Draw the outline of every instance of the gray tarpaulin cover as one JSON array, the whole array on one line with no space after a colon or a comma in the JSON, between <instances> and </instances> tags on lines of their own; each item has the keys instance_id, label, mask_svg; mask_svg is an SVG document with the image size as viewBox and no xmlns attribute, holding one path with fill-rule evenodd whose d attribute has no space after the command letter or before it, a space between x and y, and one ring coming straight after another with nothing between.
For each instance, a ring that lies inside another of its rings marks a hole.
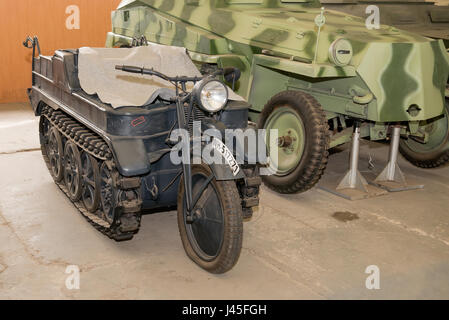
<instances>
[{"instance_id":1,"label":"gray tarpaulin cover","mask_svg":"<svg viewBox=\"0 0 449 320\"><path fill-rule=\"evenodd\" d=\"M166 81L154 76L126 73L115 69L115 65L127 65L150 68L170 76L201 76L201 75L184 48L153 44L146 46L131 48L96 48L84 47L79 49L79 60L78 64L80 85L85 92L92 95L96 93L102 102L110 104L115 108L126 106L143 106L151 103L159 96L166 99L175 95L174 86ZM230 99L240 100L242 99L229 89ZM193 84L189 83L187 88L191 91Z\"/></svg>"}]
</instances>

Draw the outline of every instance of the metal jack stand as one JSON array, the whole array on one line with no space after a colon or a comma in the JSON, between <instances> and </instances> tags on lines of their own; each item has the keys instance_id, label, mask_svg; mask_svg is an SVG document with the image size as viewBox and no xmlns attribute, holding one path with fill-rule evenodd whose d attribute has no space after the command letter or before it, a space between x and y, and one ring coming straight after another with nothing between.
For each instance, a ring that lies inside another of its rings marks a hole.
<instances>
[{"instance_id":1,"label":"metal jack stand","mask_svg":"<svg viewBox=\"0 0 449 320\"><path fill-rule=\"evenodd\" d=\"M358 169L360 145L360 123L354 123L354 130L352 138L352 143L350 155L349 171L345 175L343 179L339 180L340 175L333 175L336 179L329 177L329 182L322 181L320 184L320 188L326 191L349 200L356 200L368 198L385 194L387 193L387 191L368 184L365 178L361 174ZM335 188L336 183L337 187Z\"/></svg>"},{"instance_id":2,"label":"metal jack stand","mask_svg":"<svg viewBox=\"0 0 449 320\"><path fill-rule=\"evenodd\" d=\"M407 190L421 189L425 186L421 185L408 185L406 181L405 177L400 168L397 162L399 147L401 126L394 126L392 130L388 164L386 166L373 182L373 184L382 188L390 192L404 191Z\"/></svg>"},{"instance_id":3,"label":"metal jack stand","mask_svg":"<svg viewBox=\"0 0 449 320\"><path fill-rule=\"evenodd\" d=\"M367 186L368 184L365 178L361 174L358 169L359 154L360 146L360 126L358 122L354 126L354 130L352 139L352 143L350 155L350 159L349 170L339 184L336 189L338 190L347 189L357 189L363 192L368 192Z\"/></svg>"}]
</instances>

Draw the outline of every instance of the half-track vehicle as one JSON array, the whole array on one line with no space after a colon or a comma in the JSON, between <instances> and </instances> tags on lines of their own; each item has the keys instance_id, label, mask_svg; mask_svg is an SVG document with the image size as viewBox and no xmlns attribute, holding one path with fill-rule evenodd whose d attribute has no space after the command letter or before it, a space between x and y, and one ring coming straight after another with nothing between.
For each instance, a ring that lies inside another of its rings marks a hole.
<instances>
[{"instance_id":1,"label":"half-track vehicle","mask_svg":"<svg viewBox=\"0 0 449 320\"><path fill-rule=\"evenodd\" d=\"M241 69L241 78L235 85L236 92L248 100L252 106L249 113L250 119L264 129L278 129L277 174L263 177L265 184L281 193L303 192L315 186L327 166L329 149L350 141L353 136L353 127L359 127L360 137L372 140L383 140L389 137L392 126L400 127L401 151L410 162L421 167L437 167L449 161L448 109L444 107L449 67L449 60L443 41L432 39L387 25L371 30L367 29L363 18L323 8L319 0L188 0L182 1L138 0L123 0L116 11L112 12L112 30L107 36L106 47L128 46L136 38L151 42L185 47L194 61L201 66L204 73L213 72L217 68L232 66Z\"/></svg>"},{"instance_id":2,"label":"half-track vehicle","mask_svg":"<svg viewBox=\"0 0 449 320\"><path fill-rule=\"evenodd\" d=\"M234 156L239 149L230 150L216 135L207 136L207 129L222 131L229 128L247 129L249 104L230 91L215 75L202 76L182 49L157 45L132 49L83 48L72 50L57 50L53 56L41 56L37 38L25 40L24 45L33 49L32 86L27 92L35 115L40 117L39 132L42 154L49 171L55 182L92 226L116 241L131 240L140 228L142 212L146 210L165 210L177 207L179 232L187 255L201 267L212 273L224 273L236 264L241 250L243 231L242 220L252 215L252 208L258 205L260 179L257 166L246 161L238 164ZM188 161L193 157L191 133L196 123L201 134L199 142L200 152L208 148L223 161L207 162L202 152L197 162ZM130 99L153 86L157 89L149 92L143 105L127 105L124 98L140 81L143 85L131 93ZM162 66L174 68L169 75L143 66L150 66L152 61L160 61ZM117 62L137 55L144 56L139 65L123 65ZM180 67L190 63L191 74L176 74ZM176 129L189 134L183 143L173 133ZM97 77L109 73L111 68L115 77L103 83L106 78ZM182 154L182 160L178 164L172 160L173 154ZM90 92L89 85L93 85L95 93ZM98 54L104 64L97 63ZM237 71L227 69L227 74ZM107 91L100 91L101 84ZM174 60L165 61L166 56ZM120 80L118 87L113 84Z\"/></svg>"}]
</instances>

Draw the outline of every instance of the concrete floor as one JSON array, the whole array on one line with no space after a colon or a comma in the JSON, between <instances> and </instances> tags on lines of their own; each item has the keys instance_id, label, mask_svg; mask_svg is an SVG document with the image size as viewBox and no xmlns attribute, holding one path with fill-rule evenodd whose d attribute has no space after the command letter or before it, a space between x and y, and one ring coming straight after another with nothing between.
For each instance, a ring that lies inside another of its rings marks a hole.
<instances>
[{"instance_id":1,"label":"concrete floor","mask_svg":"<svg viewBox=\"0 0 449 320\"><path fill-rule=\"evenodd\" d=\"M449 168L424 170L413 167L401 159L400 164L408 177L425 184L425 189L385 195L377 198L355 201L348 201L316 188L304 194L290 195L279 195L263 187L261 194L261 203L252 220L245 224L243 248L240 259L235 268L225 275L215 276L204 271L191 262L184 253L177 228L175 211L144 216L140 233L131 242L119 243L113 242L96 231L87 223L54 184L38 151L38 126L27 104L0 105L0 299L192 299L366 299L449 298ZM381 144L363 143L360 170L366 171L369 153L373 158L376 170L380 170L387 156L388 146ZM347 165L348 151L344 148L330 156L330 165L323 181L337 172L343 172ZM67 265L78 265L81 271L80 290L68 290L65 285ZM380 290L369 290L365 288L366 268L370 265L377 265L380 270ZM354 220L344 222L336 218L338 212L351 213Z\"/></svg>"}]
</instances>

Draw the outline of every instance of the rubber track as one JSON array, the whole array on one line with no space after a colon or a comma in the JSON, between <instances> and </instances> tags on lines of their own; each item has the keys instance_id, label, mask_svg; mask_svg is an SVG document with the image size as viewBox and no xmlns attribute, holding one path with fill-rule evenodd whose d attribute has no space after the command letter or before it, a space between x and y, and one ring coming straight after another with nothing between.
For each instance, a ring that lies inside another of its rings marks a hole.
<instances>
[{"instance_id":1,"label":"rubber track","mask_svg":"<svg viewBox=\"0 0 449 320\"><path fill-rule=\"evenodd\" d=\"M42 115L65 137L76 144L80 148L100 161L109 161L115 174L120 177L112 158L112 154L107 144L101 137L94 133L89 129L61 111L53 109L47 106L42 109ZM125 200L121 200L116 207L127 208L126 213L128 220L130 217L134 219L137 226L135 230L120 231L120 220L110 223L101 218L102 213L100 209L95 213L91 213L86 210L82 201L72 202L85 219L96 229L113 240L118 241L124 241L131 240L139 230L141 217L140 212L141 203L140 194L140 182L138 187L133 188L139 196L139 199ZM41 151L48 169L51 172L50 162L47 156L44 146L41 143ZM67 189L62 180L61 182L55 182L57 185L66 195L69 198Z\"/></svg>"}]
</instances>

